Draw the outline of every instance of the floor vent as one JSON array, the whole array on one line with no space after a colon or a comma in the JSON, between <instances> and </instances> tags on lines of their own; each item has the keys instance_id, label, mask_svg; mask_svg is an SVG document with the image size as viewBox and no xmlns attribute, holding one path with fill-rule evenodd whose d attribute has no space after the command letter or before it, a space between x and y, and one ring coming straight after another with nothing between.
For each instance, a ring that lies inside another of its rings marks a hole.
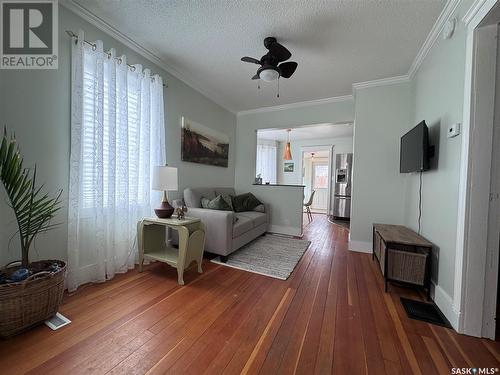
<instances>
[{"instance_id":1,"label":"floor vent","mask_svg":"<svg viewBox=\"0 0 500 375\"><path fill-rule=\"evenodd\" d=\"M56 313L56 315L45 321L45 324L53 330L56 330L62 327L71 323L71 321L60 313Z\"/></svg>"},{"instance_id":2,"label":"floor vent","mask_svg":"<svg viewBox=\"0 0 500 375\"><path fill-rule=\"evenodd\" d=\"M441 326L448 328L452 328L450 324L444 315L434 303L427 303L419 301L413 300L408 299L401 297L401 302L409 318L422 321L433 324Z\"/></svg>"}]
</instances>

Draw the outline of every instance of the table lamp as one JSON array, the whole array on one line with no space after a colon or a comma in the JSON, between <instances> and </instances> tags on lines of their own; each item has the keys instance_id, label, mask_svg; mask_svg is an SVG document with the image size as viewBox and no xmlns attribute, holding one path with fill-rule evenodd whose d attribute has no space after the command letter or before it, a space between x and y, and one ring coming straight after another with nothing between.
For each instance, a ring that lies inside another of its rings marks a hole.
<instances>
[{"instance_id":1,"label":"table lamp","mask_svg":"<svg viewBox=\"0 0 500 375\"><path fill-rule=\"evenodd\" d=\"M165 166L156 166L153 171L152 188L154 190L163 191L163 198L160 206L154 210L158 218L170 218L174 212L174 208L169 204L167 195L167 191L178 191L178 177L177 168L173 167Z\"/></svg>"}]
</instances>

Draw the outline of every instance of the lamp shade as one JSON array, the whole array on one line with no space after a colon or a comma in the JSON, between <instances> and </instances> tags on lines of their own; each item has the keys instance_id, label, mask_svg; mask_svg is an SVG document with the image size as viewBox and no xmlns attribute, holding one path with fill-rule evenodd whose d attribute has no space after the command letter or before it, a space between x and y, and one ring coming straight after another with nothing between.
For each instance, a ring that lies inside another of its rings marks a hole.
<instances>
[{"instance_id":1,"label":"lamp shade","mask_svg":"<svg viewBox=\"0 0 500 375\"><path fill-rule=\"evenodd\" d=\"M155 166L153 171L152 186L152 190L167 191L178 191L178 172L177 168L173 167L165 166Z\"/></svg>"},{"instance_id":2,"label":"lamp shade","mask_svg":"<svg viewBox=\"0 0 500 375\"><path fill-rule=\"evenodd\" d=\"M285 160L292 160L291 149L290 142L287 142L285 148L283 158Z\"/></svg>"}]
</instances>

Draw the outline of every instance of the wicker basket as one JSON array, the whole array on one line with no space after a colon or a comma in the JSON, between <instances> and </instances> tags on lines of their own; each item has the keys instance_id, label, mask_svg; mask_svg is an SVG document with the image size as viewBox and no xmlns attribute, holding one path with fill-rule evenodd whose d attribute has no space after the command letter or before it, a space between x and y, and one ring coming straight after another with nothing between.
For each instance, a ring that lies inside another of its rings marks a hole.
<instances>
[{"instance_id":1,"label":"wicker basket","mask_svg":"<svg viewBox=\"0 0 500 375\"><path fill-rule=\"evenodd\" d=\"M30 264L30 269L46 269L47 264L58 263L61 267L59 271L55 272L40 272L33 275L21 282L4 284L0 284L0 337L5 338L18 334L42 322L56 314L63 297L64 283L66 271L66 265L63 261L48 260L44 261L34 262ZM10 274L17 268L5 268L0 271Z\"/></svg>"},{"instance_id":2,"label":"wicker basket","mask_svg":"<svg viewBox=\"0 0 500 375\"><path fill-rule=\"evenodd\" d=\"M388 249L388 279L406 282L420 285L424 285L425 281L425 277L427 254L420 252L415 252L403 251L392 249Z\"/></svg>"}]
</instances>

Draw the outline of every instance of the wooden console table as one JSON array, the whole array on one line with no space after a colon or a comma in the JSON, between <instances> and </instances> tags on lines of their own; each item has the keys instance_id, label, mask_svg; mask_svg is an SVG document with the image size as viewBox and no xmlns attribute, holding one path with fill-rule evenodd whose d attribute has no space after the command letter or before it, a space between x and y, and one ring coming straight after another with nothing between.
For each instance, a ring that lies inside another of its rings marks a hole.
<instances>
[{"instance_id":1,"label":"wooden console table","mask_svg":"<svg viewBox=\"0 0 500 375\"><path fill-rule=\"evenodd\" d=\"M195 260L198 266L198 272L202 273L201 265L203 256L205 236L205 226L199 218L191 218L187 217L181 220L174 218L165 219L155 218L145 218L137 223L137 229L138 246L139 258L139 272L142 272L144 259L146 257L159 261L164 262L177 269L178 277L178 283L184 286L183 274L184 270ZM178 249L167 245L166 227L178 232L179 238L179 244Z\"/></svg>"},{"instance_id":2,"label":"wooden console table","mask_svg":"<svg viewBox=\"0 0 500 375\"><path fill-rule=\"evenodd\" d=\"M385 290L387 293L387 285L389 281L395 281L417 286L422 287L427 290L427 295L429 298L430 286L430 263L433 244L407 227L397 225L373 224L373 257L376 257L385 280Z\"/></svg>"}]
</instances>

